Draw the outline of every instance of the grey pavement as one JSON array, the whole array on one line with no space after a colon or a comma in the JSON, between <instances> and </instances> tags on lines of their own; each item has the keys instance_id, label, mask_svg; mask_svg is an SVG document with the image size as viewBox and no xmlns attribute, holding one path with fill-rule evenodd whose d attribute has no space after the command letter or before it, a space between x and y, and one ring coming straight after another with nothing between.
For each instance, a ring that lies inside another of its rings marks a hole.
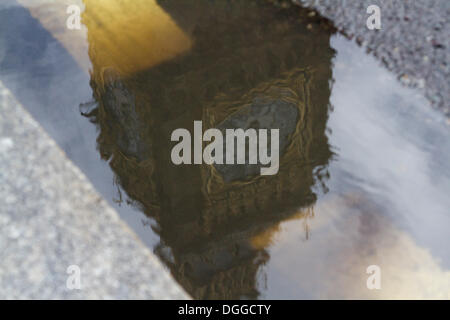
<instances>
[{"instance_id":1,"label":"grey pavement","mask_svg":"<svg viewBox=\"0 0 450 320\"><path fill-rule=\"evenodd\" d=\"M78 168L74 166L56 144L31 117L0 81L0 299L184 299L188 297L157 258L138 239L118 215L99 195ZM80 268L81 289L70 290L66 285L69 275L66 268L74 264Z\"/></svg>"},{"instance_id":2,"label":"grey pavement","mask_svg":"<svg viewBox=\"0 0 450 320\"><path fill-rule=\"evenodd\" d=\"M401 82L408 86L414 87L421 91L435 107L443 111L450 118L450 80L450 1L446 0L293 0L293 2L316 10L323 16L331 20L342 33L356 41L376 56L388 69L397 74ZM366 11L368 6L373 4L379 6L381 13L381 30L369 30L366 26L366 22L369 15Z\"/></svg>"}]
</instances>

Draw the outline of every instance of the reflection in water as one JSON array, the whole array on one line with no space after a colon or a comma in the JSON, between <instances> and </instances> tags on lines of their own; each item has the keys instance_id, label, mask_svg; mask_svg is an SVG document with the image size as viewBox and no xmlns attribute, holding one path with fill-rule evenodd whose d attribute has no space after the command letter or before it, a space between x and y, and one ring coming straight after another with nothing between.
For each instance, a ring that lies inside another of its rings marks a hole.
<instances>
[{"instance_id":1,"label":"reflection in water","mask_svg":"<svg viewBox=\"0 0 450 320\"><path fill-rule=\"evenodd\" d=\"M441 115L431 111L426 100L412 90L402 87L391 74L378 67L378 62L341 36L333 36L330 43L337 53L334 59L333 74L334 83L330 101L335 108L327 123L334 132L329 137L330 144L338 149L338 154L328 167L331 177L327 182L328 194L319 196L314 206L315 218L309 221L310 237L307 242L298 236L302 221L285 221L279 225L279 231L266 249L270 255L270 262L262 269L268 275L262 298L319 298L348 299L352 298L385 299L450 299L450 257L448 247L450 224L449 208L450 204L450 156L449 127L444 124ZM368 290L366 286L367 275L366 268L374 264L381 267L381 290Z\"/></svg>"},{"instance_id":2,"label":"reflection in water","mask_svg":"<svg viewBox=\"0 0 450 320\"><path fill-rule=\"evenodd\" d=\"M110 201L118 191L111 182L114 174L124 191L118 202L110 203L151 248L158 242L157 250L176 276L195 297L326 298L450 298L450 257L448 247L450 224L450 149L449 128L422 97L403 87L371 57L354 44L335 34L329 38L326 30L319 31L317 23L306 21L302 9L296 17L297 8L275 11L259 1L250 11L251 3L242 1L231 6L224 1L209 1L210 5L188 1L145 1L154 14L151 21L139 12L148 12L143 2L134 0L86 1L83 30L75 32L66 29L64 3L81 4L81 0L10 0L0 2L0 79L55 139L74 163L79 166L101 193ZM241 116L247 111L257 119L263 106L286 110L280 118L269 117L251 125L270 126L272 121L285 124L290 137L285 138L284 173L263 181L242 168L230 171L197 166L181 168L171 166L167 158L170 147L168 135L171 129L200 119L212 126L250 119ZM372 264L380 265L382 290L368 290L366 268ZM81 109L97 124L97 129L79 115L79 103L90 99L93 86L99 106L85 104ZM126 203L129 199L157 223L154 227L161 237L141 222L142 214ZM150 34L158 24L165 24L172 35L162 39ZM249 177L229 185L224 177L241 177L241 171L250 173ZM326 195L312 186L326 181ZM96 145L108 162L99 161ZM332 76L333 82L331 96L326 83ZM329 143L336 154L330 162ZM86 71L94 60L91 79ZM256 93L268 100L251 100ZM327 112L328 99L333 107L333 113ZM230 114L231 106L237 107L236 113ZM303 95L309 91L310 102ZM326 124L328 141L324 134Z\"/></svg>"},{"instance_id":3,"label":"reflection in water","mask_svg":"<svg viewBox=\"0 0 450 320\"><path fill-rule=\"evenodd\" d=\"M315 205L316 218L310 221L310 226L313 231L313 241L305 243L298 240L298 229L303 226L301 221L284 222L279 228L284 230L278 234L276 243L272 244L269 252L272 258L271 263L264 271L271 275L268 279L263 297L289 298L293 296L311 297L326 299L450 299L450 270L442 268L441 262L434 257L429 250L418 245L411 235L395 225L383 215L383 208L370 199L371 195L361 192L354 192L344 196L328 195ZM374 264L381 267L381 290L368 290L366 286L367 277L366 268ZM300 271L292 278L284 275L291 273L293 268Z\"/></svg>"},{"instance_id":4,"label":"reflection in water","mask_svg":"<svg viewBox=\"0 0 450 320\"><path fill-rule=\"evenodd\" d=\"M108 0L84 0L86 8L83 15L83 22L88 28L89 54L92 63L98 74L103 68L112 66L123 75L130 75L135 72L144 70L171 58L189 49L192 45L192 41L157 4L155 0L112 1Z\"/></svg>"},{"instance_id":5,"label":"reflection in water","mask_svg":"<svg viewBox=\"0 0 450 320\"><path fill-rule=\"evenodd\" d=\"M160 1L160 7L139 1L129 8L133 15L122 15L121 1L85 0L86 9L83 20L88 29L89 53L92 62L91 85L98 103L94 106L82 105L82 112L99 126L98 148L103 160L108 160L122 189L147 214L157 221L156 229L162 239L156 250L178 280L194 298L256 298L258 294L257 274L260 267L268 261L269 255L265 248L270 242L270 237L283 219L311 217L316 196L312 189L319 180L323 184L331 154L325 132L330 94L331 62L334 52L329 46L330 32L324 27L310 31L299 19L304 13L276 8L261 1ZM203 128L280 128L280 170L276 176L260 176L249 166L172 165L170 151L174 144L170 140L170 133L177 128L187 128L193 133L193 120L203 120ZM99 6L110 11L99 17ZM150 20L145 10L153 12Z\"/></svg>"}]
</instances>

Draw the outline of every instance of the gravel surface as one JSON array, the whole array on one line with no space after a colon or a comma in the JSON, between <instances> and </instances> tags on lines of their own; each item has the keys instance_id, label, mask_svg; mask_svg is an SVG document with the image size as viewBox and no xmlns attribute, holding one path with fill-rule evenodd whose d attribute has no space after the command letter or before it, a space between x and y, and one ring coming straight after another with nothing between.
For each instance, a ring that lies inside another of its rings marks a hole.
<instances>
[{"instance_id":1,"label":"gravel surface","mask_svg":"<svg viewBox=\"0 0 450 320\"><path fill-rule=\"evenodd\" d=\"M333 21L334 25L343 33L353 39L373 53L389 69L397 74L401 82L405 85L415 87L424 93L433 106L443 111L450 118L450 106L449 102L450 88L450 1L446 0L292 0L297 4L314 9L323 16ZM381 30L369 30L366 26L366 21L369 16L366 12L367 7L373 4L379 6L381 11Z\"/></svg>"},{"instance_id":2,"label":"gravel surface","mask_svg":"<svg viewBox=\"0 0 450 320\"><path fill-rule=\"evenodd\" d=\"M93 188L84 175L67 159L65 155L23 108L0 81L0 299L183 299L188 297L171 277L156 257L137 238ZM81 273L81 289L69 290L66 285L68 277L67 268L72 265L79 266Z\"/></svg>"}]
</instances>

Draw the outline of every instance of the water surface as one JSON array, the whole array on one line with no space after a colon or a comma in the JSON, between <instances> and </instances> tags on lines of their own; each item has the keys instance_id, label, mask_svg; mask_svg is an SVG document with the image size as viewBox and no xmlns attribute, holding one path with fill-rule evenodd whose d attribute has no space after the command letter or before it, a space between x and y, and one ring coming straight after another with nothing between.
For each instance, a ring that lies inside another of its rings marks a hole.
<instances>
[{"instance_id":1,"label":"water surface","mask_svg":"<svg viewBox=\"0 0 450 320\"><path fill-rule=\"evenodd\" d=\"M0 78L39 121L151 249L160 256L175 277L194 298L449 298L450 162L449 127L423 97L404 87L373 58L334 31L327 22L299 8L280 8L263 1L83 1L83 30L73 32L64 28L65 7L46 1L7 1L0 8ZM262 177L246 166L217 167L205 165L174 166L170 159L170 133L176 128L192 128L194 120L202 120L205 127L230 126L260 128L282 127L280 172L275 176ZM367 290L368 265L379 265L382 273L382 290Z\"/></svg>"}]
</instances>

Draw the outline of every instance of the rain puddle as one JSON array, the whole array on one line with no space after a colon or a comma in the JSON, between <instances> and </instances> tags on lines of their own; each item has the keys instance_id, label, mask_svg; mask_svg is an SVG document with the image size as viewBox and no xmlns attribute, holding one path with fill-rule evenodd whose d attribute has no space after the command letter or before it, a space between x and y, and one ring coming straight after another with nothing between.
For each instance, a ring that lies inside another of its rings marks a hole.
<instances>
[{"instance_id":1,"label":"rain puddle","mask_svg":"<svg viewBox=\"0 0 450 320\"><path fill-rule=\"evenodd\" d=\"M276 6L264 1L153 1L149 0L111 1L86 0L78 3L84 9L82 30L70 31L65 28L66 4L49 1L9 0L0 6L0 79L45 128L142 239L165 263L179 283L195 298L449 298L450 264L449 243L450 221L450 128L421 95L400 85L397 80L359 47L336 33L328 23L312 13L297 7ZM238 125L243 128L280 128L280 166L277 175L260 176L245 165L174 165L171 160L171 133L178 128L186 128L192 132L194 120L201 120L206 128ZM366 269L372 265L380 266L381 290L368 290Z\"/></svg>"}]
</instances>

